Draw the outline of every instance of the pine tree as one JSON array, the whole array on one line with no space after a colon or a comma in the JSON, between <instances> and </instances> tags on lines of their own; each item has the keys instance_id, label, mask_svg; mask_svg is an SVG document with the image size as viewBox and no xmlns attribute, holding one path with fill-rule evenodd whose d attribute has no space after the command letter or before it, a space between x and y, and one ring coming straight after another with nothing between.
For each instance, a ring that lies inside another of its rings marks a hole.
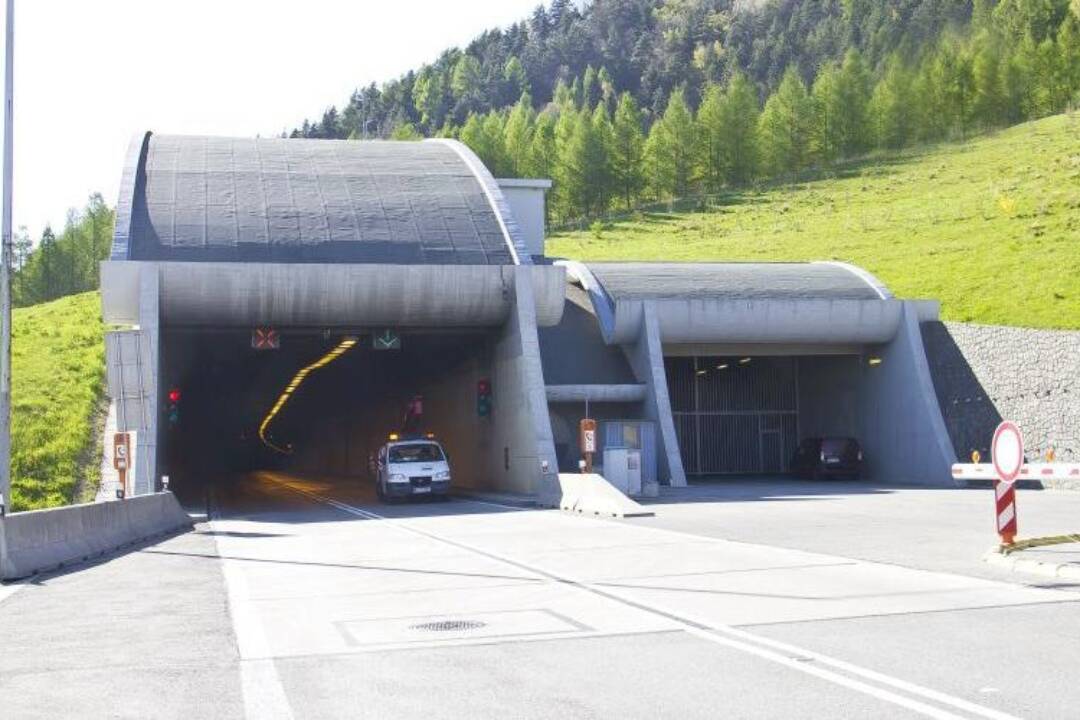
<instances>
[{"instance_id":1,"label":"pine tree","mask_svg":"<svg viewBox=\"0 0 1080 720\"><path fill-rule=\"evenodd\" d=\"M484 153L481 157L485 164L493 175L497 177L505 177L512 174L506 148L504 127L505 123L503 113L498 111L492 111L484 116L483 121Z\"/></svg>"},{"instance_id":2,"label":"pine tree","mask_svg":"<svg viewBox=\"0 0 1080 720\"><path fill-rule=\"evenodd\" d=\"M842 89L842 82L839 69L833 62L824 66L818 74L812 86L811 97L814 110L813 135L813 154L827 163L832 163L842 154L845 143L843 120L845 94Z\"/></svg>"},{"instance_id":3,"label":"pine tree","mask_svg":"<svg viewBox=\"0 0 1080 720\"><path fill-rule=\"evenodd\" d=\"M644 184L644 134L642 128L642 114L631 93L622 93L614 118L612 152L612 166L615 184L625 204L626 209L630 210L637 198Z\"/></svg>"},{"instance_id":4,"label":"pine tree","mask_svg":"<svg viewBox=\"0 0 1080 720\"><path fill-rule=\"evenodd\" d=\"M858 49L851 48L846 54L838 74L840 103L837 114L840 144L838 149L842 157L852 157L865 151L869 145L869 126L868 110L871 88L869 72Z\"/></svg>"},{"instance_id":5,"label":"pine tree","mask_svg":"<svg viewBox=\"0 0 1080 720\"><path fill-rule=\"evenodd\" d=\"M600 99L610 114L614 112L617 100L614 82L606 67L601 67L598 73L598 82L600 90Z\"/></svg>"},{"instance_id":6,"label":"pine tree","mask_svg":"<svg viewBox=\"0 0 1080 720\"><path fill-rule=\"evenodd\" d=\"M685 98L684 88L678 88L671 95L661 119L654 124L650 137L657 133L656 140L651 143L651 149L656 155L655 160L659 193L674 198L683 197L689 193L694 175L695 166L696 124Z\"/></svg>"},{"instance_id":7,"label":"pine tree","mask_svg":"<svg viewBox=\"0 0 1080 720\"><path fill-rule=\"evenodd\" d=\"M986 32L977 37L975 42L972 72L975 92L972 108L972 116L984 127L995 127L1005 123L1007 116L1007 109L1001 79L1004 58L1002 44L997 36Z\"/></svg>"},{"instance_id":8,"label":"pine tree","mask_svg":"<svg viewBox=\"0 0 1080 720\"><path fill-rule=\"evenodd\" d=\"M898 149L910 143L913 132L911 120L911 88L910 77L898 55L893 55L887 60L883 76L874 89L871 99L869 114L873 131L873 141L879 148Z\"/></svg>"},{"instance_id":9,"label":"pine tree","mask_svg":"<svg viewBox=\"0 0 1080 720\"><path fill-rule=\"evenodd\" d=\"M601 213L607 211L616 193L613 160L614 132L611 120L604 105L598 103L591 117L592 130L590 159L590 182L595 190L593 213Z\"/></svg>"},{"instance_id":10,"label":"pine tree","mask_svg":"<svg viewBox=\"0 0 1080 720\"><path fill-rule=\"evenodd\" d=\"M581 105L584 109L591 110L595 108L600 98L600 91L597 73L592 65L588 65L584 74L582 84Z\"/></svg>"},{"instance_id":11,"label":"pine tree","mask_svg":"<svg viewBox=\"0 0 1080 720\"><path fill-rule=\"evenodd\" d=\"M457 138L468 147L479 157L483 159L486 151L485 144L485 135L482 118L474 113L470 113L460 130Z\"/></svg>"},{"instance_id":12,"label":"pine tree","mask_svg":"<svg viewBox=\"0 0 1080 720\"><path fill-rule=\"evenodd\" d=\"M528 160L528 153L535 116L530 96L524 92L512 110L506 122L504 133L508 172L512 177L520 177L524 175Z\"/></svg>"},{"instance_id":13,"label":"pine tree","mask_svg":"<svg viewBox=\"0 0 1080 720\"><path fill-rule=\"evenodd\" d=\"M1074 0L1074 14L1070 14L1063 22L1058 31L1057 42L1065 87L1066 100L1076 105L1080 103L1080 0Z\"/></svg>"},{"instance_id":14,"label":"pine tree","mask_svg":"<svg viewBox=\"0 0 1080 720\"><path fill-rule=\"evenodd\" d=\"M595 145L590 114L585 111L576 111L565 120L570 126L569 135L559 148L556 169L561 210L565 218L575 218L587 215L592 204L594 189L590 184L590 157Z\"/></svg>"},{"instance_id":15,"label":"pine tree","mask_svg":"<svg viewBox=\"0 0 1080 720\"><path fill-rule=\"evenodd\" d=\"M529 93L529 84L527 75L524 67L517 56L511 56L507 61L504 67L503 76L504 82L506 86L506 97L511 98L519 98L525 93Z\"/></svg>"},{"instance_id":16,"label":"pine tree","mask_svg":"<svg viewBox=\"0 0 1080 720\"><path fill-rule=\"evenodd\" d=\"M733 185L742 185L751 181L755 175L758 162L758 136L757 132L760 111L757 92L746 76L741 73L735 73L731 79L725 94L723 120L725 131L722 137L722 152L724 160L724 171L727 182Z\"/></svg>"},{"instance_id":17,"label":"pine tree","mask_svg":"<svg viewBox=\"0 0 1080 720\"><path fill-rule=\"evenodd\" d=\"M556 117L550 112L544 112L537 117L530 141L524 173L528 177L552 179L555 173L556 155L555 130Z\"/></svg>"},{"instance_id":18,"label":"pine tree","mask_svg":"<svg viewBox=\"0 0 1080 720\"><path fill-rule=\"evenodd\" d=\"M811 155L811 147L813 123L813 104L805 86L794 67L789 67L785 72L779 88L767 101L759 122L759 133L762 155L767 171L773 175L790 174L794 182L797 178L798 173L806 166Z\"/></svg>"},{"instance_id":19,"label":"pine tree","mask_svg":"<svg viewBox=\"0 0 1080 720\"><path fill-rule=\"evenodd\" d=\"M698 133L698 157L699 167L698 174L702 179L705 189L709 192L718 192L724 183L724 137L728 131L725 125L725 100L723 90L718 84L708 84L697 115Z\"/></svg>"},{"instance_id":20,"label":"pine tree","mask_svg":"<svg viewBox=\"0 0 1080 720\"><path fill-rule=\"evenodd\" d=\"M426 128L433 130L443 122L444 116L444 90L442 73L429 66L425 66L420 72L413 87L413 101L420 115L420 119Z\"/></svg>"},{"instance_id":21,"label":"pine tree","mask_svg":"<svg viewBox=\"0 0 1080 720\"><path fill-rule=\"evenodd\" d=\"M479 111L481 107L481 76L482 70L479 60L467 53L461 56L455 65L452 77L451 86L459 111L466 113Z\"/></svg>"},{"instance_id":22,"label":"pine tree","mask_svg":"<svg viewBox=\"0 0 1080 720\"><path fill-rule=\"evenodd\" d=\"M574 104L573 93L570 87L566 84L564 80L560 78L556 84L553 94L553 104L557 107L560 112L572 108Z\"/></svg>"}]
</instances>

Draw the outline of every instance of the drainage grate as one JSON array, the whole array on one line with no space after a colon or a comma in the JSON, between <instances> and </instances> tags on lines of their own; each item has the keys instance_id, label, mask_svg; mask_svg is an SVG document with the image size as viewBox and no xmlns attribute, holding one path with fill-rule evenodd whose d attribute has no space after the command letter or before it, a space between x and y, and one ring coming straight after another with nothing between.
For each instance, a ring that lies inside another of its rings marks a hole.
<instances>
[{"instance_id":1,"label":"drainage grate","mask_svg":"<svg viewBox=\"0 0 1080 720\"><path fill-rule=\"evenodd\" d=\"M485 622L470 620L445 620L411 625L409 629L436 632L465 631L478 629L486 626Z\"/></svg>"}]
</instances>

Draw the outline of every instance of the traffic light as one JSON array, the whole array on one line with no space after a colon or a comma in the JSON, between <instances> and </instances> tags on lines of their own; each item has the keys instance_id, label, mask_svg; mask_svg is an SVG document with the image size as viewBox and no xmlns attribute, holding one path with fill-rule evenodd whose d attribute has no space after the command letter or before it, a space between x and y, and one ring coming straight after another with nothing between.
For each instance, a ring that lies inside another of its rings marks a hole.
<instances>
[{"instance_id":1,"label":"traffic light","mask_svg":"<svg viewBox=\"0 0 1080 720\"><path fill-rule=\"evenodd\" d=\"M169 425L175 425L179 422L180 416L179 406L181 397L181 391L177 388L173 388L168 391L167 396L168 403L167 414Z\"/></svg>"},{"instance_id":2,"label":"traffic light","mask_svg":"<svg viewBox=\"0 0 1080 720\"><path fill-rule=\"evenodd\" d=\"M491 388L490 380L486 379L480 379L477 384L477 412L480 417L486 417L490 415L492 407Z\"/></svg>"}]
</instances>

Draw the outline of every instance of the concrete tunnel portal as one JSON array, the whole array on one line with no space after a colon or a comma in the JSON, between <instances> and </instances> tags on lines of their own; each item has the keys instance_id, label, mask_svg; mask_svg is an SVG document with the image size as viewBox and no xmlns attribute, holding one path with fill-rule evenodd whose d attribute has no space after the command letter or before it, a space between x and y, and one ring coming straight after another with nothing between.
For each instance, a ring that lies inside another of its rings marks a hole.
<instances>
[{"instance_id":1,"label":"concrete tunnel portal","mask_svg":"<svg viewBox=\"0 0 1080 720\"><path fill-rule=\"evenodd\" d=\"M459 475L454 479L464 486L477 485L472 475L481 470L483 446L473 440L487 434L485 425L493 420L478 415L475 400L477 383L490 377L493 331L477 328L416 328L394 333L400 344L397 349L379 349L373 339L386 331L367 329L279 328L280 348L254 349L250 331L236 328L166 328L162 334L162 373L166 397L177 392L175 415L167 411L162 437L161 473L169 476L173 490L186 502L196 502L209 481L265 468L311 474L326 478L371 481L367 459L391 432L401 432L406 406L416 394L423 398L422 432L432 432L447 446ZM267 427L267 443L260 438L259 427L298 371L325 357L347 337L357 342L327 365L308 373Z\"/></svg>"},{"instance_id":2,"label":"concrete tunnel portal","mask_svg":"<svg viewBox=\"0 0 1080 720\"><path fill-rule=\"evenodd\" d=\"M608 449L640 452L641 484L684 486L690 478L783 472L795 443L808 433L857 435L869 454L868 472L874 479L945 484L955 456L937 404L919 332L920 323L937 317L936 303L898 299L868 272L842 263L589 263L545 256L544 196L549 180L495 180L475 155L456 141L391 142L183 137L147 133L132 142L123 175L112 254L101 266L103 318L115 328L106 334L108 380L117 430L134 433L134 494L153 492L166 474L178 493L233 473L270 468L354 481L369 475L368 457L401 423L410 398L423 397L425 431L433 431L451 454L455 485L531 495L542 504L560 504L560 473L577 468L576 425L587 409L600 422L601 456ZM316 362L346 338L356 339L348 352L306 378L260 439L260 424L299 370ZM282 338L279 350L253 350L252 331L270 327ZM480 418L476 406L477 384L483 379L492 387L491 413ZM400 350L375 350L372 336L386 331L401 337ZM169 392L180 391L179 420L171 419Z\"/></svg>"}]
</instances>

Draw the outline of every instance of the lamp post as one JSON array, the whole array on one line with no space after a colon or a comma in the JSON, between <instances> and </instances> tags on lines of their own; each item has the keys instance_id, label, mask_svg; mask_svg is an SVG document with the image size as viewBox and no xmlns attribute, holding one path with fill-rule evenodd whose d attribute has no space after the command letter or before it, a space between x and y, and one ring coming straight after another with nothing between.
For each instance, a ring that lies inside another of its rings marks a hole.
<instances>
[{"instance_id":1,"label":"lamp post","mask_svg":"<svg viewBox=\"0 0 1080 720\"><path fill-rule=\"evenodd\" d=\"M6 0L5 83L3 161L2 225L0 229L0 302L0 382L0 496L9 508L11 503L10 455L11 451L11 318L12 214L13 142L13 57L14 35L14 0Z\"/></svg>"}]
</instances>

